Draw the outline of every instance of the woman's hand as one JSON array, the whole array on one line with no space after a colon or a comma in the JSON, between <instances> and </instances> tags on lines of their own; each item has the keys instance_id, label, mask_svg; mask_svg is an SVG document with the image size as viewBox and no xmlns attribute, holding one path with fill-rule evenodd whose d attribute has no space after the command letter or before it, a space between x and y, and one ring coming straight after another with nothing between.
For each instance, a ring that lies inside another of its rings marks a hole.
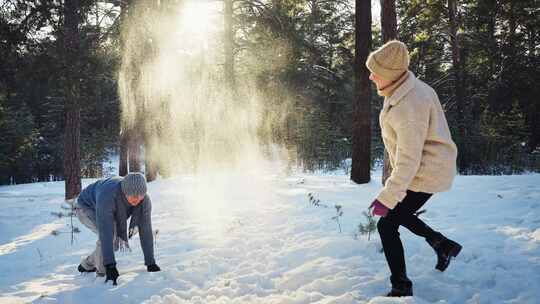
<instances>
[{"instance_id":1,"label":"woman's hand","mask_svg":"<svg viewBox=\"0 0 540 304\"><path fill-rule=\"evenodd\" d=\"M372 213L372 215L376 215L378 216L385 217L387 214L389 210L388 208L376 199L376 200L373 201L369 208L373 208Z\"/></svg>"}]
</instances>

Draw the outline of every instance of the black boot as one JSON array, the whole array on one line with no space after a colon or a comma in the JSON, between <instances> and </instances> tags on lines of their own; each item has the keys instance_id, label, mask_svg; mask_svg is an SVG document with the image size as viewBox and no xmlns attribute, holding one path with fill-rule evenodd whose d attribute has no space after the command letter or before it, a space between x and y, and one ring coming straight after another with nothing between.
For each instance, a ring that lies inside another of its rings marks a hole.
<instances>
[{"instance_id":1,"label":"black boot","mask_svg":"<svg viewBox=\"0 0 540 304\"><path fill-rule=\"evenodd\" d=\"M450 263L452 258L456 257L460 253L462 246L455 242L445 237L440 233L436 233L436 236L430 239L426 240L435 251L438 257L437 264L435 268L442 272L446 270Z\"/></svg>"},{"instance_id":2,"label":"black boot","mask_svg":"<svg viewBox=\"0 0 540 304\"><path fill-rule=\"evenodd\" d=\"M385 296L390 297L396 297L413 296L412 283L405 275L397 277L391 276L392 290Z\"/></svg>"},{"instance_id":3,"label":"black boot","mask_svg":"<svg viewBox=\"0 0 540 304\"><path fill-rule=\"evenodd\" d=\"M79 272L83 273L87 273L96 272L96 268L95 268L88 270L84 268L81 264L79 264L78 269Z\"/></svg>"}]
</instances>

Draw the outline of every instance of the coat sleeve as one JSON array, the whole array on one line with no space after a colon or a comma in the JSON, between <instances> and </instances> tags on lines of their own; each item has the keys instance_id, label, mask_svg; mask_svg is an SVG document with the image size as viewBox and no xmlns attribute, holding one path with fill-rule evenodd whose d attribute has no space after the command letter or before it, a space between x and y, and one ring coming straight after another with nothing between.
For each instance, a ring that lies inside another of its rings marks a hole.
<instances>
[{"instance_id":1,"label":"coat sleeve","mask_svg":"<svg viewBox=\"0 0 540 304\"><path fill-rule=\"evenodd\" d=\"M104 265L116 264L113 247L114 229L114 224L113 205L114 207L113 196L109 193L103 193L97 196L96 207L96 220L99 237L101 243L101 247Z\"/></svg>"},{"instance_id":2,"label":"coat sleeve","mask_svg":"<svg viewBox=\"0 0 540 304\"><path fill-rule=\"evenodd\" d=\"M393 209L400 202L404 199L407 194L407 190L419 169L428 128L427 124L420 122L407 122L396 129L397 141L396 156L395 163L396 167L392 168L392 172L378 196L377 199L387 207Z\"/></svg>"},{"instance_id":3,"label":"coat sleeve","mask_svg":"<svg viewBox=\"0 0 540 304\"><path fill-rule=\"evenodd\" d=\"M429 124L429 110L427 106L423 109L416 107L410 107L407 109L399 111L395 114L396 121L393 123L396 134L396 151L395 168L393 168L390 176L387 180L384 187L377 197L379 201L389 208L392 209L406 197L407 190L417 173L421 163L424 145L427 136Z\"/></svg>"},{"instance_id":4,"label":"coat sleeve","mask_svg":"<svg viewBox=\"0 0 540 304\"><path fill-rule=\"evenodd\" d=\"M142 250L144 255L145 265L149 265L156 264L154 257L154 245L152 225L151 218L152 204L149 195L146 195L143 202L143 206L142 215L138 225L141 245Z\"/></svg>"}]
</instances>

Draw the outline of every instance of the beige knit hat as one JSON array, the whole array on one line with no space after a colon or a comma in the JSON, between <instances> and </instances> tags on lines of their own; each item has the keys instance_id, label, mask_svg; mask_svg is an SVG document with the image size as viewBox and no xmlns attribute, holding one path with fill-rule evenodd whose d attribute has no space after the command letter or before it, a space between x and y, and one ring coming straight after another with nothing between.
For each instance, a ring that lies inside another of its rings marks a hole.
<instances>
[{"instance_id":1,"label":"beige knit hat","mask_svg":"<svg viewBox=\"0 0 540 304\"><path fill-rule=\"evenodd\" d=\"M386 80L393 81L397 80L402 74L408 70L409 62L409 54L406 45L400 41L396 40L391 40L370 54L366 62L367 68L374 74Z\"/></svg>"}]
</instances>

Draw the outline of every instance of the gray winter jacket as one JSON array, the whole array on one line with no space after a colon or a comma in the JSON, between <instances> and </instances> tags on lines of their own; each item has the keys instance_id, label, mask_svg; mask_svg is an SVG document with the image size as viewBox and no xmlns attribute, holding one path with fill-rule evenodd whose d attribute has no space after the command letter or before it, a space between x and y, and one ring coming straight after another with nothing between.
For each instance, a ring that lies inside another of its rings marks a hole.
<instances>
[{"instance_id":1,"label":"gray winter jacket","mask_svg":"<svg viewBox=\"0 0 540 304\"><path fill-rule=\"evenodd\" d=\"M78 198L77 205L78 208L86 209L90 215L91 220L95 223L99 233L104 265L116 264L113 247L114 224L116 227L118 237L127 244L128 238L128 234L126 229L127 223L127 219L131 217L129 228L129 239L134 234L137 228L139 232L141 245L145 261L145 265L150 265L155 264L153 242L153 236L151 220L151 200L147 193L142 202L135 207L129 204L121 189L121 185L122 177L113 177L105 179L99 180L88 186L82 191Z\"/></svg>"}]
</instances>

